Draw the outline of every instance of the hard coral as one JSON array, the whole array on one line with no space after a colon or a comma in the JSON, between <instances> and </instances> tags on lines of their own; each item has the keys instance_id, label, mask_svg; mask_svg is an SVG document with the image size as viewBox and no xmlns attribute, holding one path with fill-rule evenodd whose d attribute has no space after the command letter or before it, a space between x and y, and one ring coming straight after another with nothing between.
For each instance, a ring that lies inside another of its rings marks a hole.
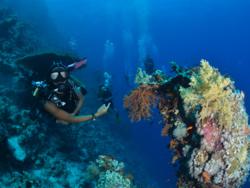
<instances>
[{"instance_id":1,"label":"hard coral","mask_svg":"<svg viewBox=\"0 0 250 188\"><path fill-rule=\"evenodd\" d=\"M141 68L138 68L135 80L135 83L138 85L145 85L145 84L147 85L162 84L166 83L168 80L168 79L164 73L160 70L156 70L151 74L147 74L145 70L144 72Z\"/></svg>"},{"instance_id":2,"label":"hard coral","mask_svg":"<svg viewBox=\"0 0 250 188\"><path fill-rule=\"evenodd\" d=\"M128 109L129 113L129 115L132 121L139 121L142 119L146 119L151 117L151 108L154 104L155 105L157 98L155 91L155 86L145 85L141 85L141 86L133 90L130 94L131 95L126 96L124 100L124 107Z\"/></svg>"},{"instance_id":3,"label":"hard coral","mask_svg":"<svg viewBox=\"0 0 250 188\"><path fill-rule=\"evenodd\" d=\"M129 179L114 171L109 171L109 170L104 173L101 174L96 186L96 188L132 188L132 185Z\"/></svg>"},{"instance_id":4,"label":"hard coral","mask_svg":"<svg viewBox=\"0 0 250 188\"><path fill-rule=\"evenodd\" d=\"M173 132L173 136L178 140L183 140L183 138L187 136L187 129L185 124L181 122L177 121L175 125L175 128Z\"/></svg>"},{"instance_id":5,"label":"hard coral","mask_svg":"<svg viewBox=\"0 0 250 188\"><path fill-rule=\"evenodd\" d=\"M87 167L88 171L87 177L88 176L92 182L94 182L96 188L120 188L118 187L125 188L135 188L135 186L130 178L125 173L125 169L124 171L125 166L123 162L120 162L107 155L99 155L98 160L97 158L95 162L91 162L89 166Z\"/></svg>"}]
</instances>

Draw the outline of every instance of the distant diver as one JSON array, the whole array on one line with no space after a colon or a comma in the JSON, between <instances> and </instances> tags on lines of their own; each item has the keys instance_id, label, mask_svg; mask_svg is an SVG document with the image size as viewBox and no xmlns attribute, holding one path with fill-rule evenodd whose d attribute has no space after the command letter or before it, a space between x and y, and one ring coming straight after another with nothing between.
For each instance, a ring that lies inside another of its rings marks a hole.
<instances>
[{"instance_id":1,"label":"distant diver","mask_svg":"<svg viewBox=\"0 0 250 188\"><path fill-rule=\"evenodd\" d=\"M144 61L144 65L145 71L148 75L152 75L155 71L155 65L153 59L149 56L147 56Z\"/></svg>"},{"instance_id":2,"label":"distant diver","mask_svg":"<svg viewBox=\"0 0 250 188\"><path fill-rule=\"evenodd\" d=\"M120 117L118 111L115 107L113 102L113 98L111 82L112 77L108 72L104 72L104 83L99 86L98 91L98 97L101 102L106 105L109 104L110 104L110 108L115 114L116 122L119 123L120 123Z\"/></svg>"},{"instance_id":3,"label":"distant diver","mask_svg":"<svg viewBox=\"0 0 250 188\"><path fill-rule=\"evenodd\" d=\"M79 115L81 109L84 101L84 95L86 95L87 91L80 81L70 75L70 71L77 69L86 64L87 60L86 58L80 61L70 64L66 66L61 62L54 62L53 64L49 69L46 81L41 81L35 82L34 80L32 84L35 88L34 89L33 96L36 96L45 110L55 118L57 123L66 124L73 123L77 123L84 122L90 120L94 120L99 117L107 113L111 103L107 103L98 108L97 112L87 115Z\"/></svg>"}]
</instances>

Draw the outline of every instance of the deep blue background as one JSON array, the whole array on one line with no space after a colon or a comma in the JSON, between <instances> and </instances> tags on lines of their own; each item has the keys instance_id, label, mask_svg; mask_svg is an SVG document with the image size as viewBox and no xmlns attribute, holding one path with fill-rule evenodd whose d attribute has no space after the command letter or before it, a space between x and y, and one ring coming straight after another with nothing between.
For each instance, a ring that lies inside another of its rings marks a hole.
<instances>
[{"instance_id":1,"label":"deep blue background","mask_svg":"<svg viewBox=\"0 0 250 188\"><path fill-rule=\"evenodd\" d=\"M160 138L161 127L158 123L160 117L155 117L153 123L143 122L132 126L126 118L126 113L122 109L122 98L133 86L133 80L128 83L125 77L134 76L136 69L141 63L141 59L148 53L153 57L158 68L167 69L169 61L173 60L182 65L187 66L197 65L202 58L206 59L223 73L229 75L236 83L237 87L245 92L247 112L250 112L250 83L249 79L250 67L250 0L107 0L103 1L91 0L45 0L44 8L36 7L34 12L34 1L26 0L27 5L22 4L23 10L15 1L14 3L22 14L36 23L39 19L41 24L50 20L56 27L45 27L46 32L52 36L59 31L64 40L59 44L67 48L72 41L76 44L73 49L83 56L88 56L90 73L85 71L82 77L86 82L95 84L93 73L104 70L113 73L113 89L115 93L116 104L119 108L127 125L131 127L130 141L134 143L134 149L138 150L146 169L152 174L152 178L159 182L160 188L169 183L173 188L175 184L175 169L169 163L171 159L170 151L166 148L167 138ZM109 58L104 60L105 52L105 43L108 39L114 43L114 54ZM41 14L36 17L30 15ZM45 19L41 21L41 16Z\"/></svg>"}]
</instances>

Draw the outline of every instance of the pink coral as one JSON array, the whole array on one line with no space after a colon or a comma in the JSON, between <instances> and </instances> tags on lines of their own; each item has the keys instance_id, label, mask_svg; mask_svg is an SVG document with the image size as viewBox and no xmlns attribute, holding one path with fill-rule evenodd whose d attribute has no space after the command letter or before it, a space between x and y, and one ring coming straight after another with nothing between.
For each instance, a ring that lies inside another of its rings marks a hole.
<instances>
[{"instance_id":1,"label":"pink coral","mask_svg":"<svg viewBox=\"0 0 250 188\"><path fill-rule=\"evenodd\" d=\"M218 127L218 126L213 119L210 118L204 123L201 129L200 134L203 135L203 139L202 141L203 145L206 149L206 150L211 152L213 151L217 151L221 149L222 147L221 140L220 142L221 136L221 131Z\"/></svg>"}]
</instances>

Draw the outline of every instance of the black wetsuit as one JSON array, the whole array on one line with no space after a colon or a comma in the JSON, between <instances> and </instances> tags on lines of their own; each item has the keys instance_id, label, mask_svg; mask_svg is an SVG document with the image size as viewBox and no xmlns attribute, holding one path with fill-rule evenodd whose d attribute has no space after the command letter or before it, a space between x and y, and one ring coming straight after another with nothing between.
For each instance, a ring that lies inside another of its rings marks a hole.
<instances>
[{"instance_id":1,"label":"black wetsuit","mask_svg":"<svg viewBox=\"0 0 250 188\"><path fill-rule=\"evenodd\" d=\"M61 94L55 91L57 88L55 85L49 86L49 92L46 99L47 100L53 103L59 108L69 113L75 112L74 111L75 109L79 100L77 95L75 91L77 88L77 87L73 82L69 81L68 82L66 87Z\"/></svg>"},{"instance_id":2,"label":"black wetsuit","mask_svg":"<svg viewBox=\"0 0 250 188\"><path fill-rule=\"evenodd\" d=\"M99 87L98 98L100 98L101 102L106 105L110 103L110 108L111 108L115 107L113 105L113 98L112 93L109 88L105 88L104 90L103 85L102 85Z\"/></svg>"},{"instance_id":3,"label":"black wetsuit","mask_svg":"<svg viewBox=\"0 0 250 188\"><path fill-rule=\"evenodd\" d=\"M69 113L73 113L77 106L79 99L77 94L76 91L80 89L80 91L84 96L87 92L86 89L84 87L80 86L70 79L69 79L62 92L57 92L58 88L57 86L52 84L48 84L48 86L44 88L41 88L38 96L39 106L43 109L44 109L44 105L46 101L49 101L56 105L59 108Z\"/></svg>"}]
</instances>

